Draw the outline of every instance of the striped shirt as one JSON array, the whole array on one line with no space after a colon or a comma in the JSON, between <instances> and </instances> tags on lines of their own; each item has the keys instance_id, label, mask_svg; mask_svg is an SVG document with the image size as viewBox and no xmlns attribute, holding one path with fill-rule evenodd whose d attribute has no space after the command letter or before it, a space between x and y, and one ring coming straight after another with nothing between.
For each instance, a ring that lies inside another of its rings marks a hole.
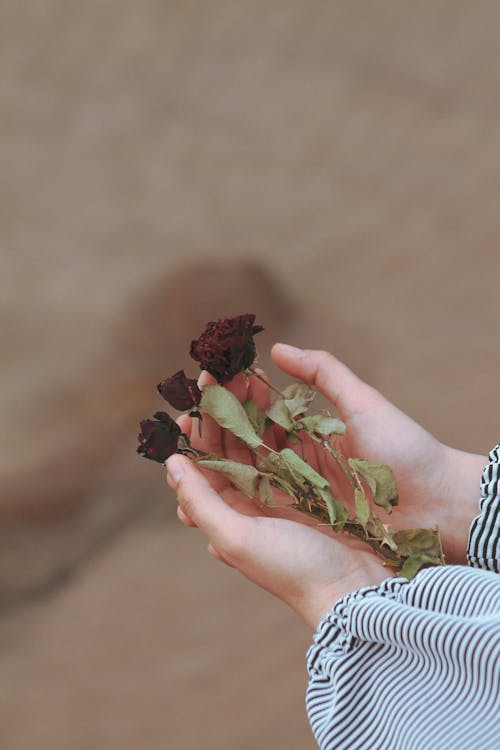
<instances>
[{"instance_id":1,"label":"striped shirt","mask_svg":"<svg viewBox=\"0 0 500 750\"><path fill-rule=\"evenodd\" d=\"M321 750L497 750L500 745L500 578L497 574L500 549L500 527L500 444L489 454L490 461L482 476L480 513L471 526L468 548L469 566L444 566L424 569L411 581L401 577L388 579L378 586L366 587L344 597L323 617L307 655L307 665L310 680L306 696L306 707L313 732Z\"/></svg>"}]
</instances>

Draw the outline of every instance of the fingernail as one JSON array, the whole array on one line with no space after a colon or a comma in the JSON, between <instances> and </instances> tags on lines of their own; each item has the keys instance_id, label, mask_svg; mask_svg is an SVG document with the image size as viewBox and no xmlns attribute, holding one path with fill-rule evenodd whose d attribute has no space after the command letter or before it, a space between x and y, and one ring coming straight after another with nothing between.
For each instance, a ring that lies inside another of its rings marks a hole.
<instances>
[{"instance_id":1,"label":"fingernail","mask_svg":"<svg viewBox=\"0 0 500 750\"><path fill-rule=\"evenodd\" d=\"M294 355L298 355L302 353L303 353L303 349L283 343L280 342L275 345L281 347L282 351L286 354L293 356Z\"/></svg>"},{"instance_id":2,"label":"fingernail","mask_svg":"<svg viewBox=\"0 0 500 750\"><path fill-rule=\"evenodd\" d=\"M170 478L176 486L178 484L184 473L185 469L184 464L184 460L180 457L175 455L168 458L166 464L167 471Z\"/></svg>"}]
</instances>

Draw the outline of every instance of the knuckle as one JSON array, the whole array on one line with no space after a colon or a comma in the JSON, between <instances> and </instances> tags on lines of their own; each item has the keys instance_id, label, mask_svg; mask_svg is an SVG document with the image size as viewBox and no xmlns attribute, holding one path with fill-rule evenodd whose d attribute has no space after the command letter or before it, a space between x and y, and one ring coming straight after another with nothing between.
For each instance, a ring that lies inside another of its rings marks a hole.
<instances>
[{"instance_id":1,"label":"knuckle","mask_svg":"<svg viewBox=\"0 0 500 750\"><path fill-rule=\"evenodd\" d=\"M321 374L323 374L328 371L331 365L332 361L332 356L328 351L324 350L314 350L310 352L310 360L316 377Z\"/></svg>"},{"instance_id":2,"label":"knuckle","mask_svg":"<svg viewBox=\"0 0 500 750\"><path fill-rule=\"evenodd\" d=\"M318 350L315 352L317 361L320 366L329 365L332 359L332 355L328 351L324 350Z\"/></svg>"}]
</instances>

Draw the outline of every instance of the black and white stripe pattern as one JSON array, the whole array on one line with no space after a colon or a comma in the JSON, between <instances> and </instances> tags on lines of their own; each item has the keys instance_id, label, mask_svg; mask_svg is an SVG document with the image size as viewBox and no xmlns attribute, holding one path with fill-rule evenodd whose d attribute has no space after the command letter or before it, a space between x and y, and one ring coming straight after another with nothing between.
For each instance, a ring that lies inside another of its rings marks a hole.
<instances>
[{"instance_id":1,"label":"black and white stripe pattern","mask_svg":"<svg viewBox=\"0 0 500 750\"><path fill-rule=\"evenodd\" d=\"M492 567L490 571L462 566L433 567L423 570L411 582L404 578L389 579L380 585L364 588L345 597L323 618L307 655L307 663L310 680L306 697L308 715L315 736L321 750L465 750L496 750L500 743L500 579L492 570L498 570L498 495L498 464L500 449L498 445L490 455L490 463L483 475L481 515L474 523L468 553L472 563Z\"/></svg>"},{"instance_id":2,"label":"black and white stripe pattern","mask_svg":"<svg viewBox=\"0 0 500 750\"><path fill-rule=\"evenodd\" d=\"M467 556L469 564L475 567L479 567L499 572L500 545L500 445L498 445L489 453L489 462L483 473L480 486L481 492L480 508L481 512L473 521L470 529Z\"/></svg>"}]
</instances>

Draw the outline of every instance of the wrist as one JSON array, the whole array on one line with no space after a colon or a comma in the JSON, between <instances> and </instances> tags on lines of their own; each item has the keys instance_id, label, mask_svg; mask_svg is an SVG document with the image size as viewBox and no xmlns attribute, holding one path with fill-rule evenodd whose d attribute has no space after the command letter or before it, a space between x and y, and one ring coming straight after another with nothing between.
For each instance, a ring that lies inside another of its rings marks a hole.
<instances>
[{"instance_id":1,"label":"wrist","mask_svg":"<svg viewBox=\"0 0 500 750\"><path fill-rule=\"evenodd\" d=\"M308 602L304 602L299 613L308 625L316 630L323 616L334 607L337 602L345 596L367 586L378 585L394 574L391 569L383 565L374 555L368 554L359 566L346 575L321 587L310 596Z\"/></svg>"},{"instance_id":2,"label":"wrist","mask_svg":"<svg viewBox=\"0 0 500 750\"><path fill-rule=\"evenodd\" d=\"M447 563L458 564L465 564L468 536L471 522L478 512L479 507L481 475L488 460L486 456L466 452L446 446L445 456L446 456L442 488L440 495L438 514L438 523L443 545L443 549Z\"/></svg>"}]
</instances>

